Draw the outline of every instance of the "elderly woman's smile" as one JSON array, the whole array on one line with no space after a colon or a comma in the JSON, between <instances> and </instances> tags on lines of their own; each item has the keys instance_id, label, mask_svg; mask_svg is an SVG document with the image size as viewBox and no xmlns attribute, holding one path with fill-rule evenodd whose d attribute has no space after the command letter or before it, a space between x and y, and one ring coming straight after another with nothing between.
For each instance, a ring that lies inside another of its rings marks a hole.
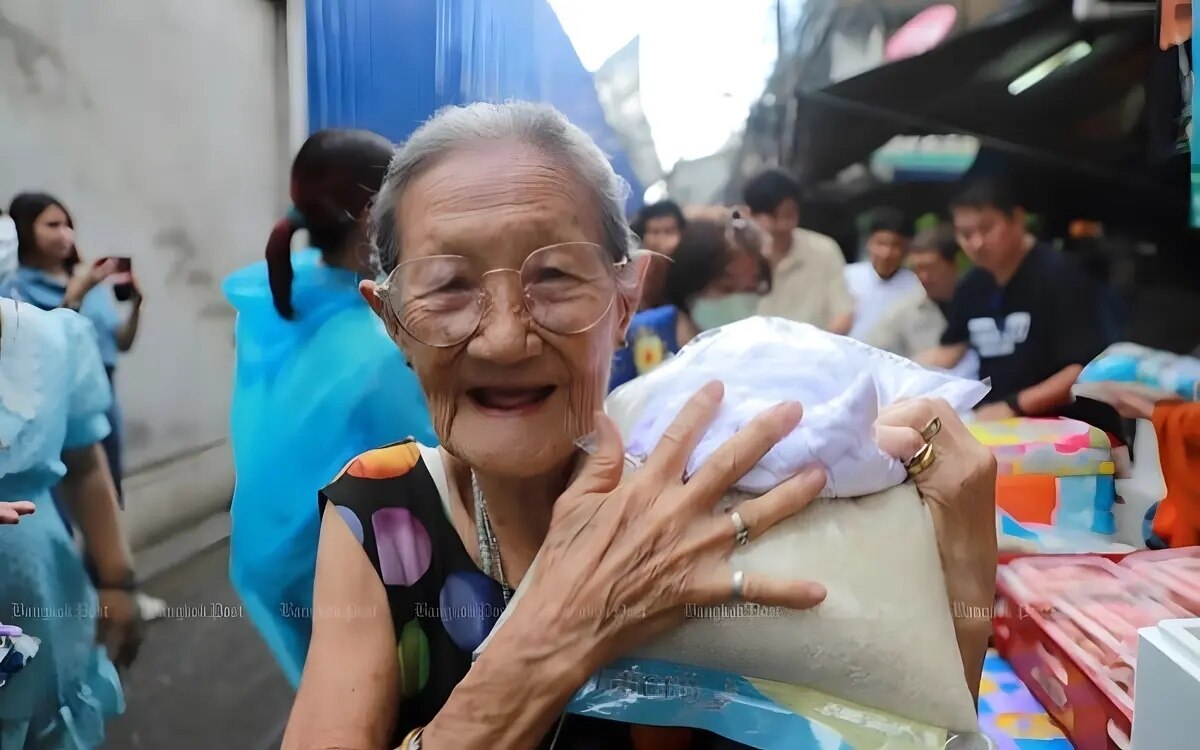
<instances>
[{"instance_id":1,"label":"elderly woman's smile","mask_svg":"<svg viewBox=\"0 0 1200 750\"><path fill-rule=\"evenodd\" d=\"M486 386L467 389L467 395L478 408L489 416L507 417L525 415L535 411L543 405L556 389L555 385L537 386Z\"/></svg>"}]
</instances>

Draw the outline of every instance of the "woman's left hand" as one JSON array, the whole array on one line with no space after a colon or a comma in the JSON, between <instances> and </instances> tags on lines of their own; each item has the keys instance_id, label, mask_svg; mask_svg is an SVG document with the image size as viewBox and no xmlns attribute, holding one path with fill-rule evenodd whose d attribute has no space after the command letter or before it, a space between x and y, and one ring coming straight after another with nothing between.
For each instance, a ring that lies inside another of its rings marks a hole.
<instances>
[{"instance_id":1,"label":"woman's left hand","mask_svg":"<svg viewBox=\"0 0 1200 750\"><path fill-rule=\"evenodd\" d=\"M119 668L128 668L136 658L142 641L142 632L140 612L135 592L121 589L100 589L98 593L99 599L99 616L97 622L97 642L106 648L109 659Z\"/></svg>"},{"instance_id":2,"label":"woman's left hand","mask_svg":"<svg viewBox=\"0 0 1200 750\"><path fill-rule=\"evenodd\" d=\"M882 410L877 421L877 441L885 451L902 460L909 460L925 445L921 433L936 417L941 422L941 429L931 440L934 452L934 462L913 479L932 515L965 672L970 689L976 698L987 647L987 636L991 631L991 614L994 603L997 560L996 513L995 496L997 465L992 452L976 440L948 403L940 399L913 399L898 403Z\"/></svg>"},{"instance_id":3,"label":"woman's left hand","mask_svg":"<svg viewBox=\"0 0 1200 750\"><path fill-rule=\"evenodd\" d=\"M31 514L35 512L36 506L31 501L19 501L15 502L0 502L0 525L6 525L17 524L22 516Z\"/></svg>"}]
</instances>

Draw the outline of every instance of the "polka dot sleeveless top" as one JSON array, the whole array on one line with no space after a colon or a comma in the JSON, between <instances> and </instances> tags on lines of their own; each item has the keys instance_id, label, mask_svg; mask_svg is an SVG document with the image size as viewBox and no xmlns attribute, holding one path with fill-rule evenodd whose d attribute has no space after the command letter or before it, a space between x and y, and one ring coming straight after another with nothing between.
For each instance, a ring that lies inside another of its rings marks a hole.
<instances>
[{"instance_id":1,"label":"polka dot sleeveless top","mask_svg":"<svg viewBox=\"0 0 1200 750\"><path fill-rule=\"evenodd\" d=\"M411 729L431 722L470 667L472 651L487 637L505 606L500 585L478 569L449 519L445 477L437 450L409 441L367 452L352 461L320 495L321 511L338 513L362 545L384 585L394 629L401 680L397 726L392 746L397 746ZM558 750L620 749L703 750L745 747L708 733L678 728L636 727L603 719L568 714L553 746ZM553 730L540 747L549 748L554 738Z\"/></svg>"}]
</instances>

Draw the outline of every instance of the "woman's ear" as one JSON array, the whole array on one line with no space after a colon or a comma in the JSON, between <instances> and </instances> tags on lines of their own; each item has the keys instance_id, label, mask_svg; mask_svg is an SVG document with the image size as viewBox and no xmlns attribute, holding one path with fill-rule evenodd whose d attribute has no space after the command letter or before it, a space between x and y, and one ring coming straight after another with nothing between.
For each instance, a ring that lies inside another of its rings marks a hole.
<instances>
[{"instance_id":1,"label":"woman's ear","mask_svg":"<svg viewBox=\"0 0 1200 750\"><path fill-rule=\"evenodd\" d=\"M618 322L618 332L622 341L630 326L640 304L642 292L650 262L654 255L649 252L635 252L631 260L619 274L618 295L618 303L620 307L620 314Z\"/></svg>"},{"instance_id":2,"label":"woman's ear","mask_svg":"<svg viewBox=\"0 0 1200 750\"><path fill-rule=\"evenodd\" d=\"M358 287L360 294L366 302L380 319L387 323L389 317L385 314L386 310L386 304L377 292L378 285L372 280L364 280L360 282Z\"/></svg>"}]
</instances>

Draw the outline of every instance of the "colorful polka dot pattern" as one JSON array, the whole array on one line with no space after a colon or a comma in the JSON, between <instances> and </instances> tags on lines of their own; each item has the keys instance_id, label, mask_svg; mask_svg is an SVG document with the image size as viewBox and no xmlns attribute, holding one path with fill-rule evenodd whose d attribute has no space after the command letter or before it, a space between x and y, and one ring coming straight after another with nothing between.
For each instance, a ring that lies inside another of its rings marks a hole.
<instances>
[{"instance_id":1,"label":"colorful polka dot pattern","mask_svg":"<svg viewBox=\"0 0 1200 750\"><path fill-rule=\"evenodd\" d=\"M424 526L406 507L380 508L372 514L371 521L375 535L381 578L386 585L412 586L429 570L432 554L432 545L429 533Z\"/></svg>"},{"instance_id":2,"label":"colorful polka dot pattern","mask_svg":"<svg viewBox=\"0 0 1200 750\"><path fill-rule=\"evenodd\" d=\"M439 611L442 625L457 647L471 653L486 638L495 624L503 607L502 596L496 583L479 571L451 573L447 578L439 595Z\"/></svg>"},{"instance_id":3,"label":"colorful polka dot pattern","mask_svg":"<svg viewBox=\"0 0 1200 750\"><path fill-rule=\"evenodd\" d=\"M401 693L403 697L411 697L423 689L428 681L430 668L430 657L428 639L417 620L412 620L402 629L397 651L401 677Z\"/></svg>"},{"instance_id":4,"label":"colorful polka dot pattern","mask_svg":"<svg viewBox=\"0 0 1200 750\"><path fill-rule=\"evenodd\" d=\"M389 479L405 475L420 460L420 450L416 443L409 442L369 451L352 460L342 471L338 478L344 475L364 479Z\"/></svg>"},{"instance_id":5,"label":"colorful polka dot pattern","mask_svg":"<svg viewBox=\"0 0 1200 750\"><path fill-rule=\"evenodd\" d=\"M351 509L343 506L333 505L335 510L345 523L358 542L362 544L364 540L363 529L362 523Z\"/></svg>"}]
</instances>

